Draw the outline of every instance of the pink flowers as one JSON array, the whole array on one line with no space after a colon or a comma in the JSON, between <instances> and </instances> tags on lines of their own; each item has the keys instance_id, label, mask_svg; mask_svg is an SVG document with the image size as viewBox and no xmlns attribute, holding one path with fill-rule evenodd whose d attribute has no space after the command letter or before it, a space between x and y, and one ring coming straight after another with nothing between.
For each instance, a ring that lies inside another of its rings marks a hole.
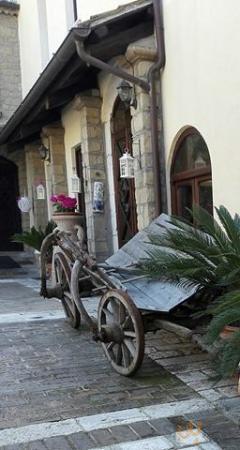
<instances>
[{"instance_id":1,"label":"pink flowers","mask_svg":"<svg viewBox=\"0 0 240 450\"><path fill-rule=\"evenodd\" d=\"M58 194L60 195L52 195L50 198L50 200L53 204L56 209L56 212L74 212L75 209L77 204L77 200L75 198L69 197L63 194Z\"/></svg>"}]
</instances>

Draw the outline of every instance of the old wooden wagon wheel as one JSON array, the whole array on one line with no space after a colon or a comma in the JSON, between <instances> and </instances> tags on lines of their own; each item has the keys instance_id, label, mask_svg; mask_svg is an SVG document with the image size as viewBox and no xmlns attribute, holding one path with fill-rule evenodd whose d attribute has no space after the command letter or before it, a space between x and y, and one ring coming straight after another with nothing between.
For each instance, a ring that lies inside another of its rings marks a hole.
<instances>
[{"instance_id":1,"label":"old wooden wagon wheel","mask_svg":"<svg viewBox=\"0 0 240 450\"><path fill-rule=\"evenodd\" d=\"M70 323L73 328L78 328L80 325L80 315L76 306L72 298L70 286L71 278L71 270L69 266L68 262L66 258L61 252L54 254L54 266L56 278L56 282L60 284L62 288L63 295L61 299L62 303L66 316Z\"/></svg>"},{"instance_id":2,"label":"old wooden wagon wheel","mask_svg":"<svg viewBox=\"0 0 240 450\"><path fill-rule=\"evenodd\" d=\"M105 353L112 366L119 374L127 376L133 375L141 365L144 354L144 329L141 314L127 293L120 290L108 290L103 296L99 304L98 315L98 331L101 336L102 344Z\"/></svg>"}]
</instances>

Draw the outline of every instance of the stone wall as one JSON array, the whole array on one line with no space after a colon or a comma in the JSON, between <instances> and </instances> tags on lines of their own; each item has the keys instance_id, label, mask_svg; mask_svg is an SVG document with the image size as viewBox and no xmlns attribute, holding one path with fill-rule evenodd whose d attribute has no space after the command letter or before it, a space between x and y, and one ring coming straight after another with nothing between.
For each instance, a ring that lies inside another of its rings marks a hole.
<instances>
[{"instance_id":1,"label":"stone wall","mask_svg":"<svg viewBox=\"0 0 240 450\"><path fill-rule=\"evenodd\" d=\"M5 6L6 2L0 2L0 129L7 121L13 113L21 101L21 81L20 64L19 49L18 26L18 14L19 6L11 2L9 6Z\"/></svg>"},{"instance_id":2,"label":"stone wall","mask_svg":"<svg viewBox=\"0 0 240 450\"><path fill-rule=\"evenodd\" d=\"M46 198L42 200L37 200L37 195L36 188L38 184L43 184L45 188L45 177L44 164L40 157L38 150L39 144L37 145L29 145L25 146L26 157L27 173L28 196L31 197L33 207L30 213L30 218L31 226L35 225L34 226L38 229L40 226L43 230L45 228L48 220L47 211L47 202Z\"/></svg>"},{"instance_id":3,"label":"stone wall","mask_svg":"<svg viewBox=\"0 0 240 450\"><path fill-rule=\"evenodd\" d=\"M97 90L86 96L78 96L75 100L74 107L80 111L81 145L83 164L85 171L85 198L86 214L87 232L89 252L97 257L97 261L104 261L109 254L109 247L108 243L109 232L107 224L108 218L106 203L103 213L95 213L93 210L93 196L94 182L97 181L103 182L105 193L105 203L107 193L105 159L105 152L103 138L103 133L101 119L101 111L102 101Z\"/></svg>"},{"instance_id":4,"label":"stone wall","mask_svg":"<svg viewBox=\"0 0 240 450\"><path fill-rule=\"evenodd\" d=\"M135 158L135 193L137 206L138 228L140 230L149 225L155 216L155 203L154 190L153 167L153 162L150 121L150 99L149 94L143 91L140 87L136 86L135 90L137 102L137 109L131 108L132 122L133 155ZM146 47L142 45L129 45L126 55L127 59L134 65L134 75L147 80L148 72L156 57L156 48ZM160 83L156 81L156 90L159 94ZM159 122L160 120L160 109L159 112Z\"/></svg>"},{"instance_id":5,"label":"stone wall","mask_svg":"<svg viewBox=\"0 0 240 450\"><path fill-rule=\"evenodd\" d=\"M54 194L59 194L64 193L65 195L68 191L67 181L66 166L66 159L64 139L64 129L60 123L51 126L47 126L43 128L42 133L42 141L45 146L49 149L50 153L50 160L45 162L45 171L46 189L48 201L48 217L50 218L52 214L52 206L50 201L50 197Z\"/></svg>"}]
</instances>

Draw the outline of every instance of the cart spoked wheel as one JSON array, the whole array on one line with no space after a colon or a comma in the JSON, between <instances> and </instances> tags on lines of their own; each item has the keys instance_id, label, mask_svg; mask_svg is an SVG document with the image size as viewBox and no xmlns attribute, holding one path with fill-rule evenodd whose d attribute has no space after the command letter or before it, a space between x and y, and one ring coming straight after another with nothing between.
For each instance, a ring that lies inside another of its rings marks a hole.
<instances>
[{"instance_id":1,"label":"cart spoked wheel","mask_svg":"<svg viewBox=\"0 0 240 450\"><path fill-rule=\"evenodd\" d=\"M71 293L70 285L71 275L71 270L69 266L68 262L65 256L61 253L56 253L54 256L54 266L56 278L56 282L60 284L62 288L63 295L61 299L65 314L70 324L74 328L78 328L80 325L80 315L78 310L72 298Z\"/></svg>"},{"instance_id":2,"label":"cart spoked wheel","mask_svg":"<svg viewBox=\"0 0 240 450\"><path fill-rule=\"evenodd\" d=\"M105 353L113 368L121 375L130 376L134 374L141 365L144 355L144 329L141 314L127 293L120 290L111 290L105 293L99 302L98 317L98 331L101 336L102 344Z\"/></svg>"}]
</instances>

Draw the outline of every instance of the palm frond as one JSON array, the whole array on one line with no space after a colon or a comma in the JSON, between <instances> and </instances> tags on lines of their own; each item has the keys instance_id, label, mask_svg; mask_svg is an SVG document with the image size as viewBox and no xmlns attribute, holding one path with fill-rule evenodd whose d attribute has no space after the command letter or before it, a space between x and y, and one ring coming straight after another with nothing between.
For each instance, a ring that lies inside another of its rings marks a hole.
<instances>
[{"instance_id":1,"label":"palm frond","mask_svg":"<svg viewBox=\"0 0 240 450\"><path fill-rule=\"evenodd\" d=\"M220 378L233 376L237 371L240 360L240 331L236 331L233 336L224 342L221 348L218 353L218 357L216 369L218 374Z\"/></svg>"},{"instance_id":2,"label":"palm frond","mask_svg":"<svg viewBox=\"0 0 240 450\"><path fill-rule=\"evenodd\" d=\"M239 320L240 320L240 304L236 304L235 307L228 310L226 310L216 315L212 320L209 326L209 328L206 337L206 341L210 344L214 343L218 338L220 334L224 327L224 326L229 325Z\"/></svg>"},{"instance_id":3,"label":"palm frond","mask_svg":"<svg viewBox=\"0 0 240 450\"><path fill-rule=\"evenodd\" d=\"M219 208L215 208L220 221L230 241L233 248L236 252L240 252L240 230L236 224L238 221L237 217L233 218L231 216L229 212L224 206L220 206Z\"/></svg>"}]
</instances>

